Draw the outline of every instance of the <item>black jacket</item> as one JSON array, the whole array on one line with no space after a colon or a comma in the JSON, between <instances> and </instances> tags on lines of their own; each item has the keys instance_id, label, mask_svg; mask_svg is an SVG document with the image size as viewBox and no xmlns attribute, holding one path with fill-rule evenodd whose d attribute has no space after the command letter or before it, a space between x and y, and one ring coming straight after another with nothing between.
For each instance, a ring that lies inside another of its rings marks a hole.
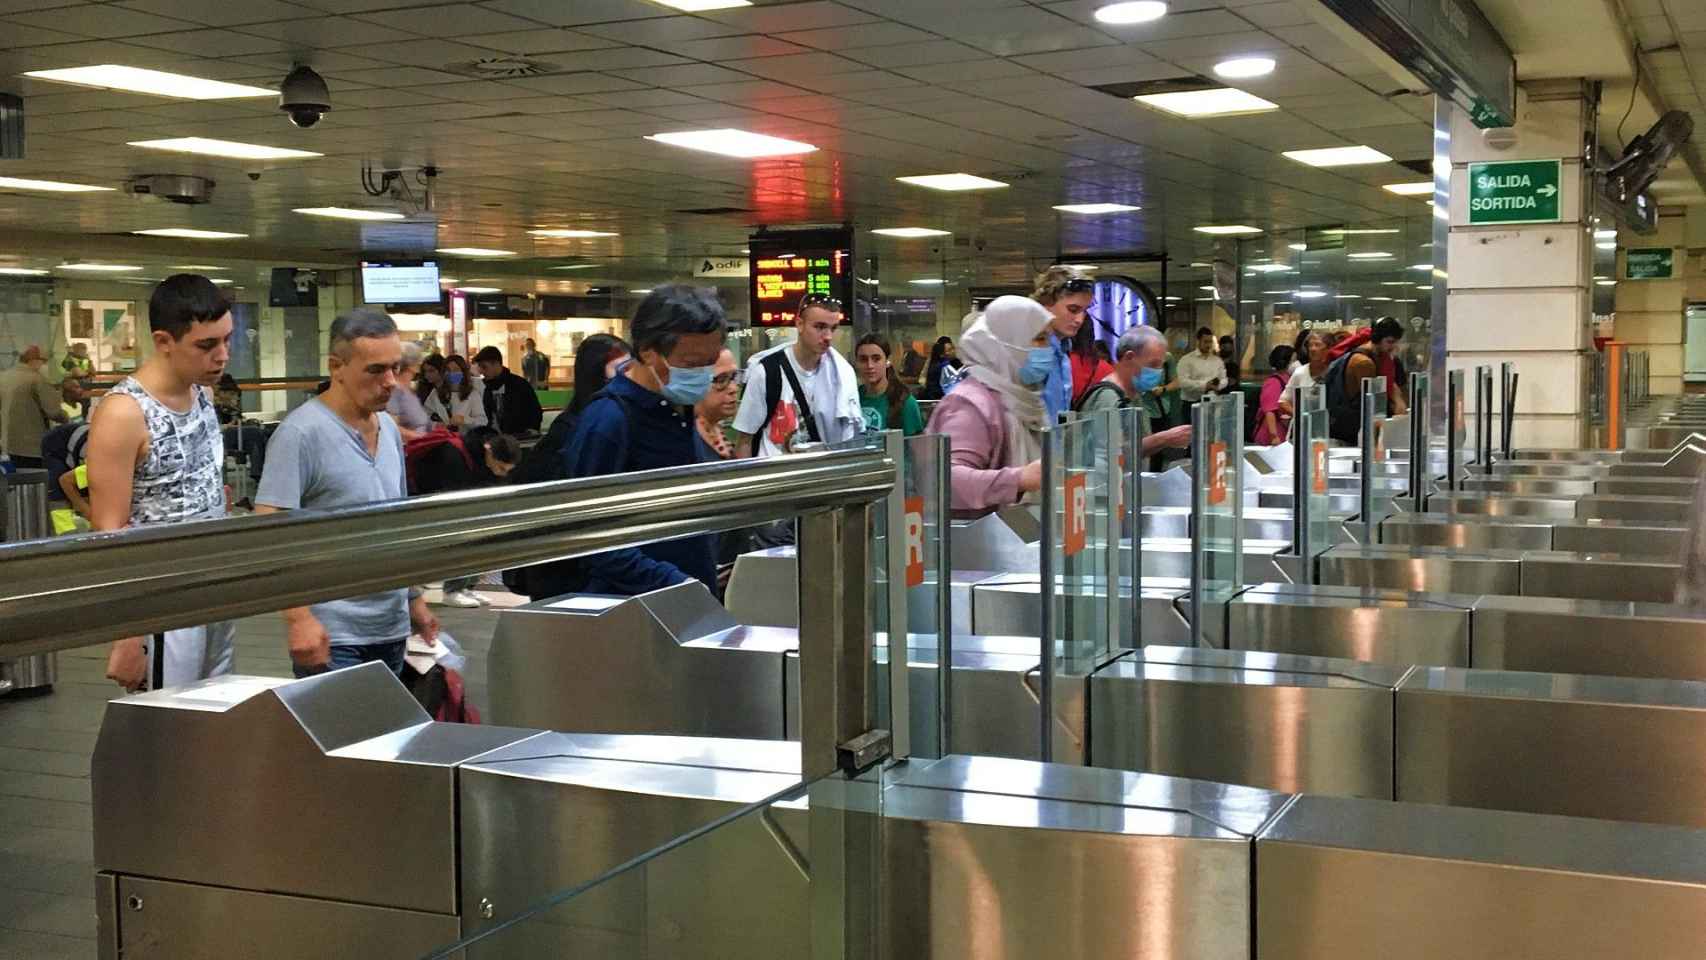
<instances>
[{"instance_id":1,"label":"black jacket","mask_svg":"<svg viewBox=\"0 0 1706 960\"><path fill-rule=\"evenodd\" d=\"M489 425L500 432L514 436L538 431L542 423L542 410L534 389L524 378L505 368L499 376L485 380L483 403ZM500 390L503 396L500 404L498 394Z\"/></svg>"}]
</instances>

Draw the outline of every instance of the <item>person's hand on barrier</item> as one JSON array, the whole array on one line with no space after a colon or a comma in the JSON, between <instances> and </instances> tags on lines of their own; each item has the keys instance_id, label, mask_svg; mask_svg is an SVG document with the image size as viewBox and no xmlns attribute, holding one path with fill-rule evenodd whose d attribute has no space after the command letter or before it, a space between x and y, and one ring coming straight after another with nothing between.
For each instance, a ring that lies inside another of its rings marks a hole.
<instances>
[{"instance_id":1,"label":"person's hand on barrier","mask_svg":"<svg viewBox=\"0 0 1706 960\"><path fill-rule=\"evenodd\" d=\"M1032 493L1040 490L1043 482L1042 464L1040 460L1035 460L1021 468L1018 485L1021 492L1026 493Z\"/></svg>"},{"instance_id":2,"label":"person's hand on barrier","mask_svg":"<svg viewBox=\"0 0 1706 960\"><path fill-rule=\"evenodd\" d=\"M1185 424L1157 433L1156 437L1163 449L1183 449L1189 447L1192 439L1192 425Z\"/></svg>"},{"instance_id":3,"label":"person's hand on barrier","mask_svg":"<svg viewBox=\"0 0 1706 960\"><path fill-rule=\"evenodd\" d=\"M439 622L422 595L414 597L410 604L410 619L414 632L420 636L430 645L436 645L440 626Z\"/></svg>"},{"instance_id":4,"label":"person's hand on barrier","mask_svg":"<svg viewBox=\"0 0 1706 960\"><path fill-rule=\"evenodd\" d=\"M116 641L110 650L105 676L119 685L128 692L135 692L141 689L146 679L149 661L145 637L135 636Z\"/></svg>"},{"instance_id":5,"label":"person's hand on barrier","mask_svg":"<svg viewBox=\"0 0 1706 960\"><path fill-rule=\"evenodd\" d=\"M305 612L289 619L287 625L287 646L292 661L300 667L320 667L330 662L330 637L322 623L310 614Z\"/></svg>"}]
</instances>

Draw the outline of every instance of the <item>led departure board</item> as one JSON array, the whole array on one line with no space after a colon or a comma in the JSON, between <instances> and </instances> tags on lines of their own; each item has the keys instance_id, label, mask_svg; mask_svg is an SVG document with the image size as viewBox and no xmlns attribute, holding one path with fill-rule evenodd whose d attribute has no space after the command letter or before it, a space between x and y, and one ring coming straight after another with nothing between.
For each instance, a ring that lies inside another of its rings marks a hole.
<instances>
[{"instance_id":1,"label":"led departure board","mask_svg":"<svg viewBox=\"0 0 1706 960\"><path fill-rule=\"evenodd\" d=\"M755 235L750 240L752 321L754 326L789 326L795 324L798 305L803 297L814 293L841 301L845 313L852 301L852 258L850 230L813 230Z\"/></svg>"}]
</instances>

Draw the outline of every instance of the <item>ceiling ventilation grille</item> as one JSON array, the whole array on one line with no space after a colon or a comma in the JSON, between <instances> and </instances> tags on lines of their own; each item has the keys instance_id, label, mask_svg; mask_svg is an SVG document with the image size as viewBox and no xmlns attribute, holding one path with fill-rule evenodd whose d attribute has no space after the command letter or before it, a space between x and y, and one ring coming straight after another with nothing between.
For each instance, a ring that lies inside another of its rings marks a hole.
<instances>
[{"instance_id":1,"label":"ceiling ventilation grille","mask_svg":"<svg viewBox=\"0 0 1706 960\"><path fill-rule=\"evenodd\" d=\"M491 57L467 61L453 62L444 68L459 75L496 80L535 77L563 72L564 68L557 64L517 57Z\"/></svg>"}]
</instances>

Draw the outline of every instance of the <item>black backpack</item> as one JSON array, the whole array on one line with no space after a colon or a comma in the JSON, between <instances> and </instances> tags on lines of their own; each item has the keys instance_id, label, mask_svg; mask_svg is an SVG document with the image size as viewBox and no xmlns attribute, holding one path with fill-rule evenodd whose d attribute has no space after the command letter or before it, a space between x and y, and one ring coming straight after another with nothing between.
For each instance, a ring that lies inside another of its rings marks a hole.
<instances>
[{"instance_id":1,"label":"black backpack","mask_svg":"<svg viewBox=\"0 0 1706 960\"><path fill-rule=\"evenodd\" d=\"M564 410L552 423L548 430L526 455L512 473L511 483L533 483L565 479L567 475L561 458L580 416Z\"/></svg>"},{"instance_id":2,"label":"black backpack","mask_svg":"<svg viewBox=\"0 0 1706 960\"><path fill-rule=\"evenodd\" d=\"M764 417L753 433L753 455L757 456L761 447L760 439L768 426L781 399L782 379L786 378L794 396L796 408L812 443L822 443L821 436L806 395L786 358L786 346L764 357L758 364L765 370L765 408ZM830 357L821 362L834 362Z\"/></svg>"}]
</instances>

